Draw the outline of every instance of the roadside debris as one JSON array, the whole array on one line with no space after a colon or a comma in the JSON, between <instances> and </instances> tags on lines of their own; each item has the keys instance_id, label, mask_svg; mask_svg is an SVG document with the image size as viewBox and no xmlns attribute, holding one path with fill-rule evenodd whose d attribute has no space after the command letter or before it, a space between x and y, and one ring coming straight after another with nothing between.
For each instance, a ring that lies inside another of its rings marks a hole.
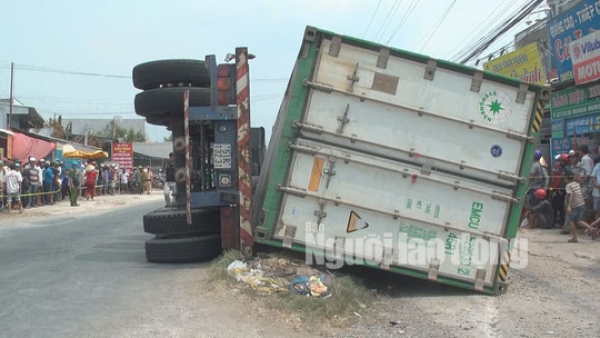
<instances>
[{"instance_id":1,"label":"roadside debris","mask_svg":"<svg viewBox=\"0 0 600 338\"><path fill-rule=\"evenodd\" d=\"M273 257L263 259L258 258L250 261L234 260L227 268L228 275L234 278L239 282L243 282L251 288L264 293L286 292L291 291L303 296L317 298L327 298L332 296L331 290L325 284L325 277L317 270L309 268L305 264L288 259Z\"/></svg>"}]
</instances>

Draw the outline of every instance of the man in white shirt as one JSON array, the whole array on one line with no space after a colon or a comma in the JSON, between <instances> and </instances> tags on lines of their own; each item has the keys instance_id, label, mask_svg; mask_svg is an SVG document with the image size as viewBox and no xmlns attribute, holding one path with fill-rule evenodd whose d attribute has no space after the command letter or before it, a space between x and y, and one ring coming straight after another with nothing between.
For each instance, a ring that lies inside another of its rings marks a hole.
<instances>
[{"instance_id":1,"label":"man in white shirt","mask_svg":"<svg viewBox=\"0 0 600 338\"><path fill-rule=\"evenodd\" d=\"M129 190L128 189L129 174L125 168L123 168L120 174L120 190L121 192Z\"/></svg>"},{"instance_id":2,"label":"man in white shirt","mask_svg":"<svg viewBox=\"0 0 600 338\"><path fill-rule=\"evenodd\" d=\"M580 183L583 196L586 202L586 213L592 211L593 207L592 191L594 190L594 185L592 181L592 174L594 167L594 163L593 159L589 155L589 146L585 144L579 146L578 150L580 161L580 165L585 171L585 175Z\"/></svg>"},{"instance_id":3,"label":"man in white shirt","mask_svg":"<svg viewBox=\"0 0 600 338\"><path fill-rule=\"evenodd\" d=\"M21 201L20 194L22 178L21 172L17 170L18 166L17 162L10 165L10 170L6 176L7 205L9 213L10 214L13 202L17 202L19 206L19 213L23 213L23 207Z\"/></svg>"}]
</instances>

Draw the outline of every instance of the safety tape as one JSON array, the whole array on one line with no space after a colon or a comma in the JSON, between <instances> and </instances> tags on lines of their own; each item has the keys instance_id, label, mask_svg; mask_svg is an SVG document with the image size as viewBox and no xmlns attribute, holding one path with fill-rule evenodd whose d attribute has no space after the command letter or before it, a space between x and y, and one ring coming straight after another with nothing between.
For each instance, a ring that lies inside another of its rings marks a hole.
<instances>
[{"instance_id":1,"label":"safety tape","mask_svg":"<svg viewBox=\"0 0 600 338\"><path fill-rule=\"evenodd\" d=\"M537 105L536 113L534 119L532 129L533 132L539 132L542 121L544 108L544 102L543 104L541 100Z\"/></svg>"},{"instance_id":2,"label":"safety tape","mask_svg":"<svg viewBox=\"0 0 600 338\"><path fill-rule=\"evenodd\" d=\"M498 279L502 282L506 282L508 275L510 259L510 251L506 249L503 253L500 264L499 269Z\"/></svg>"},{"instance_id":3,"label":"safety tape","mask_svg":"<svg viewBox=\"0 0 600 338\"><path fill-rule=\"evenodd\" d=\"M27 193L22 193L18 196L22 197L39 196L47 195L51 195L59 193L62 191L62 188L57 189L59 190L47 192ZM87 186L81 186L83 187L78 187L79 190L87 190ZM2 194L0 191L0 198L5 198L9 196ZM100 185L96 185L95 188L101 188L104 186Z\"/></svg>"}]
</instances>

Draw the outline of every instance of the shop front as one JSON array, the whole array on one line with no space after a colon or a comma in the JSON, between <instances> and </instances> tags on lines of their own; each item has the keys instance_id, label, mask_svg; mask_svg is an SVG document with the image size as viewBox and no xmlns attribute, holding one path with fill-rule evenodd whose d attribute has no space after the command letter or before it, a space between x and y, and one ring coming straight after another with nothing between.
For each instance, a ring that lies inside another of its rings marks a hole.
<instances>
[{"instance_id":1,"label":"shop front","mask_svg":"<svg viewBox=\"0 0 600 338\"><path fill-rule=\"evenodd\" d=\"M551 98L552 136L551 148L552 160L557 155L563 152L567 152L572 149L577 145L587 144L590 149L590 155L593 156L597 155L597 149L600 142L600 85L595 85L566 89L558 91L552 93Z\"/></svg>"},{"instance_id":2,"label":"shop front","mask_svg":"<svg viewBox=\"0 0 600 338\"><path fill-rule=\"evenodd\" d=\"M13 157L12 156L12 139L14 135L14 133L10 131L4 129L0 129L0 159Z\"/></svg>"}]
</instances>

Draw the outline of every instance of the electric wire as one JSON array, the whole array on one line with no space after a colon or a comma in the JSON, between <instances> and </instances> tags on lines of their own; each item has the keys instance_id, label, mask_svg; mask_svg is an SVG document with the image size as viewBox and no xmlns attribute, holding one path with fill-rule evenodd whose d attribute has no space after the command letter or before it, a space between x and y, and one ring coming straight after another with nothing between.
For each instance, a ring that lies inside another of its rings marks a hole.
<instances>
[{"instance_id":1,"label":"electric wire","mask_svg":"<svg viewBox=\"0 0 600 338\"><path fill-rule=\"evenodd\" d=\"M367 27L364 32L361 38L364 38L371 26L380 6L382 2L382 0L379 0L379 1L375 10L369 22Z\"/></svg>"},{"instance_id":2,"label":"electric wire","mask_svg":"<svg viewBox=\"0 0 600 338\"><path fill-rule=\"evenodd\" d=\"M396 13L400 7L402 0L400 0L398 3L398 4L394 10L392 15L391 16L389 21L388 21L386 26L380 37L377 41L380 43L387 31L396 14Z\"/></svg>"},{"instance_id":3,"label":"electric wire","mask_svg":"<svg viewBox=\"0 0 600 338\"><path fill-rule=\"evenodd\" d=\"M420 0L414 0L411 2L412 9L409 5L409 9L402 18L401 20L390 37L386 43L387 46L396 35L404 24L408 19L418 4Z\"/></svg>"},{"instance_id":4,"label":"electric wire","mask_svg":"<svg viewBox=\"0 0 600 338\"><path fill-rule=\"evenodd\" d=\"M448 8L439 20L438 24L437 25L423 46L419 51L420 54L424 49L431 39L435 34L449 13L456 2L456 0L453 0L449 7Z\"/></svg>"},{"instance_id":5,"label":"electric wire","mask_svg":"<svg viewBox=\"0 0 600 338\"><path fill-rule=\"evenodd\" d=\"M448 53L445 57L446 60L451 57L453 52L459 48L466 41L471 38L467 44L474 40L478 35L477 31L484 23L488 23L489 27L495 19L490 21L489 19L495 14L498 13L496 18L506 12L505 10L499 11L500 7L506 3L502 2L493 10L492 10L490 14L480 22L478 26L473 29L472 33L468 35L451 50ZM509 9L512 4L518 0L512 0L509 5L504 8Z\"/></svg>"},{"instance_id":6,"label":"electric wire","mask_svg":"<svg viewBox=\"0 0 600 338\"><path fill-rule=\"evenodd\" d=\"M467 55L461 59L460 63L464 64L480 55L499 37L503 35L506 31L510 29L520 22L525 18L536 8L542 4L544 0L533 0L520 11L519 15L513 18L509 21L501 26L500 28L485 41L485 40L472 51Z\"/></svg>"},{"instance_id":7,"label":"electric wire","mask_svg":"<svg viewBox=\"0 0 600 338\"><path fill-rule=\"evenodd\" d=\"M388 20L393 11L393 10L399 1L400 0L395 0L395 1L387 15L381 25L379 29L376 33L373 38L374 41L375 39L376 41L377 37L383 28L385 24Z\"/></svg>"}]
</instances>

